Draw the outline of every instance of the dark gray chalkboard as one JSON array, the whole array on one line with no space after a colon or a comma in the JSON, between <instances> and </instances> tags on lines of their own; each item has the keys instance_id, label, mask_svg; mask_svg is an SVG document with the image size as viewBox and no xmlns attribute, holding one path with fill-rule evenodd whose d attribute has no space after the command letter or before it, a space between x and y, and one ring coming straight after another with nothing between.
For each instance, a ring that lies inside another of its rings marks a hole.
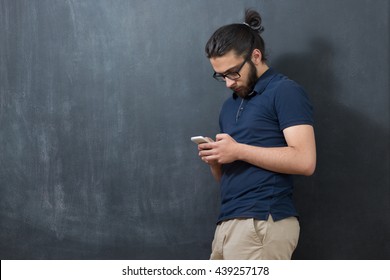
<instances>
[{"instance_id":1,"label":"dark gray chalkboard","mask_svg":"<svg viewBox=\"0 0 390 280\"><path fill-rule=\"evenodd\" d=\"M296 203L301 215L301 240L294 259L390 259L389 238L390 234L389 121L389 1L375 1L235 1L125 0L119 1L35 0L0 0L0 259L207 259L209 255L219 203L218 188L205 165L198 159L195 145L188 140L193 135L215 135L218 131L218 109L230 92L211 78L212 70L203 52L205 42L215 29L224 24L242 21L244 8L254 7L263 14L265 30L264 37L269 50L271 65L301 83L307 90L316 110L316 136L318 144L318 167L314 177L296 177Z\"/></svg>"}]
</instances>

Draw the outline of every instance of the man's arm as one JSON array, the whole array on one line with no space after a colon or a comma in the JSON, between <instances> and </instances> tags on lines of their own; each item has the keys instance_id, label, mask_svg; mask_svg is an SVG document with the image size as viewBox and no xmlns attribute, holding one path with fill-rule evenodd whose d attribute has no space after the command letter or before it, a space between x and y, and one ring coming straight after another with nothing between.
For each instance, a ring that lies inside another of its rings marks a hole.
<instances>
[{"instance_id":1,"label":"man's arm","mask_svg":"<svg viewBox=\"0 0 390 280\"><path fill-rule=\"evenodd\" d=\"M219 164L217 160L211 160L209 161L202 157L201 158L202 160L207 163L210 167L211 172L213 176L217 182L220 182L222 175L222 167L220 163ZM202 150L201 145L198 145L198 148L199 152L203 151ZM213 142L215 141L210 138L211 142ZM199 157L200 155L201 153L199 153Z\"/></svg>"},{"instance_id":2,"label":"man's arm","mask_svg":"<svg viewBox=\"0 0 390 280\"><path fill-rule=\"evenodd\" d=\"M199 154L203 161L221 164L229 163L237 160L241 160L249 163L264 169L280 173L291 174L296 174L309 176L313 174L316 166L316 150L314 132L312 125L299 125L286 128L283 132L287 143L287 147L281 147L269 148L259 147L238 143L231 137L227 134L218 134L216 138L216 142L199 145L200 150Z\"/></svg>"},{"instance_id":3,"label":"man's arm","mask_svg":"<svg viewBox=\"0 0 390 280\"><path fill-rule=\"evenodd\" d=\"M215 164L208 164L210 165L210 169L213 176L217 182L220 182L222 176L222 172L221 165L217 163Z\"/></svg>"}]
</instances>

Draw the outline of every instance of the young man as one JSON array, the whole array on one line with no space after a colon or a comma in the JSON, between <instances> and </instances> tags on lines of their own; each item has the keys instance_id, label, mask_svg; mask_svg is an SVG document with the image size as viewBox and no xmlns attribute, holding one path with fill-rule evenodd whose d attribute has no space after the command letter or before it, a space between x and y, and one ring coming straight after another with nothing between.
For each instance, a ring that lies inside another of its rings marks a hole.
<instances>
[{"instance_id":1,"label":"young man","mask_svg":"<svg viewBox=\"0 0 390 280\"><path fill-rule=\"evenodd\" d=\"M211 171L216 180L220 182L221 194L221 210L212 246L211 259L290 259L298 243L299 233L298 213L293 205L292 196L293 189L292 174L310 175L314 172L316 163L316 153L311 104L301 86L270 68L266 63L264 42L260 34L263 30L260 15L255 11L247 9L244 23L227 25L218 29L207 42L205 50L214 70L214 78L225 83L233 92L232 96L226 100L222 107L219 120L221 133L216 136L215 142L199 144L199 155L203 161L210 165Z\"/></svg>"}]
</instances>

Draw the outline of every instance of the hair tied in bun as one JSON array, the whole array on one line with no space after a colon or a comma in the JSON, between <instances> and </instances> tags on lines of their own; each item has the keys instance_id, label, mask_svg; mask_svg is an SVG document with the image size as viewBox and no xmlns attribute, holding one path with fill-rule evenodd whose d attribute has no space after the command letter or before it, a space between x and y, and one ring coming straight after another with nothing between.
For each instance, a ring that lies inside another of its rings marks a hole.
<instances>
[{"instance_id":1,"label":"hair tied in bun","mask_svg":"<svg viewBox=\"0 0 390 280\"><path fill-rule=\"evenodd\" d=\"M253 30L258 32L260 34L264 31L264 27L260 25L261 26L256 27L252 26L249 24L245 22L241 23L249 27Z\"/></svg>"}]
</instances>

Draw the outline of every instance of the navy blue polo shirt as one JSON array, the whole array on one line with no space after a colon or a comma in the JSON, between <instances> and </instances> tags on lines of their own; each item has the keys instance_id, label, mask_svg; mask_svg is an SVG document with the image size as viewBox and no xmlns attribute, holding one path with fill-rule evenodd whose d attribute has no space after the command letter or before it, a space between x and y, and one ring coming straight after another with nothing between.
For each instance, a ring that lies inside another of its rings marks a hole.
<instances>
[{"instance_id":1,"label":"navy blue polo shirt","mask_svg":"<svg viewBox=\"0 0 390 280\"><path fill-rule=\"evenodd\" d=\"M242 99L235 94L224 102L220 114L219 122L221 133L227 133L238 142L261 147L282 147L287 146L283 133L284 129L291 126L305 124L313 125L312 106L303 88L295 82L269 68L257 81L253 92L246 98ZM221 212L217 222L235 218L254 218L260 220L267 220L270 213L275 221L298 215L293 203L292 195L293 191L293 182L292 175L278 173L263 169L242 161L237 161L222 165L221 192Z\"/></svg>"}]
</instances>

